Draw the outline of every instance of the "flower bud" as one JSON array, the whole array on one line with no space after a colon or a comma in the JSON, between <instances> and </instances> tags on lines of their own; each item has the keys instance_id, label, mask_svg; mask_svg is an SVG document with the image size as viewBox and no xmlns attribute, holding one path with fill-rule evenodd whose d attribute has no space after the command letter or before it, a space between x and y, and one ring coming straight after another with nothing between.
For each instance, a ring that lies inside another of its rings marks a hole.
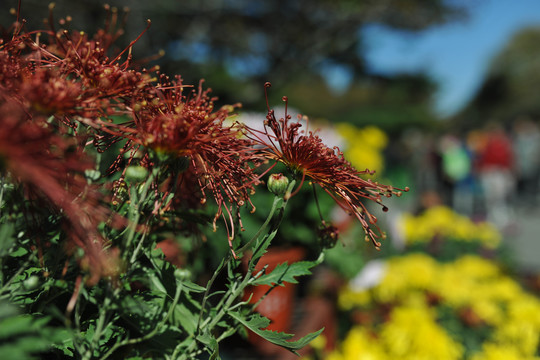
<instances>
[{"instance_id":1,"label":"flower bud","mask_svg":"<svg viewBox=\"0 0 540 360\"><path fill-rule=\"evenodd\" d=\"M280 173L276 174L271 174L268 180L267 186L270 192L271 192L277 196L282 196L286 194L287 188L289 184L289 180L287 177Z\"/></svg>"},{"instance_id":2,"label":"flower bud","mask_svg":"<svg viewBox=\"0 0 540 360\"><path fill-rule=\"evenodd\" d=\"M29 279L24 280L23 285L23 287L27 290L34 290L39 284L39 279L37 276L33 275L28 278Z\"/></svg>"},{"instance_id":3,"label":"flower bud","mask_svg":"<svg viewBox=\"0 0 540 360\"><path fill-rule=\"evenodd\" d=\"M85 175L86 179L92 182L99 180L101 176L101 174L98 170L92 169L86 169L85 171Z\"/></svg>"},{"instance_id":4,"label":"flower bud","mask_svg":"<svg viewBox=\"0 0 540 360\"><path fill-rule=\"evenodd\" d=\"M127 180L131 182L143 182L148 176L148 170L142 166L129 166L126 170L125 176L126 180Z\"/></svg>"},{"instance_id":5,"label":"flower bud","mask_svg":"<svg viewBox=\"0 0 540 360\"><path fill-rule=\"evenodd\" d=\"M176 268L174 271L174 275L176 279L182 281L189 280L191 277L191 273L188 269L184 269Z\"/></svg>"},{"instance_id":6,"label":"flower bud","mask_svg":"<svg viewBox=\"0 0 540 360\"><path fill-rule=\"evenodd\" d=\"M329 249L334 248L338 240L339 234L339 230L334 226L324 223L319 226L317 233L320 244L323 249Z\"/></svg>"}]
</instances>

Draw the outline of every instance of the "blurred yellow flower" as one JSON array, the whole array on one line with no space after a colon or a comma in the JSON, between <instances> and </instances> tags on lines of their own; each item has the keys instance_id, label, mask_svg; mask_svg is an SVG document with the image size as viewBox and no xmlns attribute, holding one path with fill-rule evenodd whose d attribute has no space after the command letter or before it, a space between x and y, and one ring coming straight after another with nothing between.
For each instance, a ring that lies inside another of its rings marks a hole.
<instances>
[{"instance_id":1,"label":"blurred yellow flower","mask_svg":"<svg viewBox=\"0 0 540 360\"><path fill-rule=\"evenodd\" d=\"M436 321L436 315L433 310L424 305L417 307L398 307L394 308L390 316L390 320L381 327L380 334L380 340L391 359L402 359L429 360L434 359L443 360L462 359L463 349L461 345L453 340Z\"/></svg>"},{"instance_id":2,"label":"blurred yellow flower","mask_svg":"<svg viewBox=\"0 0 540 360\"><path fill-rule=\"evenodd\" d=\"M539 360L539 357L531 356L525 357L521 354L514 348L501 345L497 344L487 343L482 347L482 352L478 353L471 357L471 360Z\"/></svg>"},{"instance_id":3,"label":"blurred yellow flower","mask_svg":"<svg viewBox=\"0 0 540 360\"><path fill-rule=\"evenodd\" d=\"M386 303L396 301L412 292L420 290L424 291L428 289L432 286L434 280L433 276L436 276L437 265L433 258L422 254L411 254L410 256L392 259L388 264L389 268L387 274L379 285L373 289L373 296L376 301ZM400 274L396 276L389 276L389 274Z\"/></svg>"},{"instance_id":4,"label":"blurred yellow flower","mask_svg":"<svg viewBox=\"0 0 540 360\"><path fill-rule=\"evenodd\" d=\"M391 359L372 333L362 327L358 326L352 328L349 332L346 338L341 345L341 352L335 351L329 354L326 358L326 360L348 360L352 359L359 360L382 360Z\"/></svg>"},{"instance_id":5,"label":"blurred yellow flower","mask_svg":"<svg viewBox=\"0 0 540 360\"><path fill-rule=\"evenodd\" d=\"M408 244L421 243L426 243L437 237L444 239L454 240L468 242L479 242L489 248L496 248L501 243L502 236L492 223L484 222L475 223L468 218L457 213L450 208L442 205L430 208L426 210L421 214L417 216L410 214L404 214L399 225L405 239Z\"/></svg>"},{"instance_id":6,"label":"blurred yellow flower","mask_svg":"<svg viewBox=\"0 0 540 360\"><path fill-rule=\"evenodd\" d=\"M340 293L339 304L343 309L350 310L357 308L365 312L371 309L391 308L389 314L376 321L354 326L339 349L333 352L329 358L334 360L349 359L462 359L465 355L465 344L461 344L443 328L438 312L442 307L452 310L457 321L473 335L476 326L491 330L480 351L468 355L470 360L527 359L537 359L540 342L540 300L524 291L518 283L508 276L493 262L475 255L465 255L452 262L441 263L425 254L418 253L388 259L385 267L386 271L379 284L369 289L358 291L348 288Z\"/></svg>"},{"instance_id":7,"label":"blurred yellow flower","mask_svg":"<svg viewBox=\"0 0 540 360\"><path fill-rule=\"evenodd\" d=\"M384 169L384 157L382 152L386 147L388 143L388 136L381 130L374 126L369 126L362 128L358 128L351 124L347 123L340 123L335 126L337 131L344 139L346 144L342 150L347 158L356 169L361 170L367 169L381 173Z\"/></svg>"}]
</instances>

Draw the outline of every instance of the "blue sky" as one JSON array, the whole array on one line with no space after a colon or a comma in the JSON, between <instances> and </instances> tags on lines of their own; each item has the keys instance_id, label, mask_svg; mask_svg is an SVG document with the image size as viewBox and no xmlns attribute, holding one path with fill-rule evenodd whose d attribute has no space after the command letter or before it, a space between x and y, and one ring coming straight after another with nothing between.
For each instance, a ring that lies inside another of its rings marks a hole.
<instances>
[{"instance_id":1,"label":"blue sky","mask_svg":"<svg viewBox=\"0 0 540 360\"><path fill-rule=\"evenodd\" d=\"M438 83L440 88L434 99L434 107L437 113L443 116L452 114L460 109L474 93L481 82L492 57L498 53L511 38L514 33L525 26L540 25L540 0L479 0L471 2L469 19L433 28L418 34L411 34L389 30L376 26L364 27L364 35L368 45L367 59L369 68L377 72L388 74L407 72L425 71Z\"/></svg>"}]
</instances>

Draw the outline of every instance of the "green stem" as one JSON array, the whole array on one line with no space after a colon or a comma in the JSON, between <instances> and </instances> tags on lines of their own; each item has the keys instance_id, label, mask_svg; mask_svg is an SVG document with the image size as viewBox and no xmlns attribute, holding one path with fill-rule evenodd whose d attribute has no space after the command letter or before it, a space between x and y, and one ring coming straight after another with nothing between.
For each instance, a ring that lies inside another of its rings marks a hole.
<instances>
[{"instance_id":1,"label":"green stem","mask_svg":"<svg viewBox=\"0 0 540 360\"><path fill-rule=\"evenodd\" d=\"M134 238L137 226L140 220L141 214L140 208L142 204L146 201L147 194L150 186L156 177L159 172L159 168L154 168L150 173L146 181L143 186L140 196L137 200L137 186L132 186L131 191L132 192L131 196L132 202L130 208L130 223L128 227L129 230L126 241L126 249L129 249Z\"/></svg>"},{"instance_id":2,"label":"green stem","mask_svg":"<svg viewBox=\"0 0 540 360\"><path fill-rule=\"evenodd\" d=\"M141 237L132 255L130 260L130 264L132 264L136 261L138 254L142 248L143 243L146 237L147 232L144 232Z\"/></svg>"},{"instance_id":3,"label":"green stem","mask_svg":"<svg viewBox=\"0 0 540 360\"><path fill-rule=\"evenodd\" d=\"M203 316L210 290L213 285L213 284L217 277L228 263L229 263L232 257L233 256L229 254L227 258L223 260L222 261L216 270L207 284L205 292L203 298L201 308L198 319L197 323L197 327L195 333L197 334L199 333L201 321Z\"/></svg>"},{"instance_id":4,"label":"green stem","mask_svg":"<svg viewBox=\"0 0 540 360\"><path fill-rule=\"evenodd\" d=\"M229 289L216 307L217 313L209 322L203 322L206 332L211 333L214 328L230 310L235 300L242 296L245 288L249 285L253 278L252 272L261 254L269 245L276 234L284 214L284 211L290 197L291 191L294 187L296 181L291 181L284 197L275 196L272 207L267 218L261 227L252 239L247 242L238 252L239 254L249 247L253 242L257 241L254 253L258 253L257 258L254 256L250 259L247 271L243 279L240 283L232 282ZM199 335L201 328L201 322L212 285L219 274L232 259L232 255L229 255L226 259L222 261L210 280L207 285L202 304L197 326L196 334ZM194 354L197 349L198 344L197 339L193 340L179 359L187 359ZM172 358L175 359L182 348L179 344L173 353ZM270 226L269 231L259 241L260 235Z\"/></svg>"},{"instance_id":5,"label":"green stem","mask_svg":"<svg viewBox=\"0 0 540 360\"><path fill-rule=\"evenodd\" d=\"M204 295L202 304L197 324L197 328L196 333L200 332L199 331L201 322L204 312L209 293L214 282L221 272L228 264L232 260L232 256L231 254L224 260L220 264L207 284L206 290ZM241 248L237 252L239 255L243 253L262 233L267 228L275 213L278 208L278 204L283 200L282 197L275 196L273 202L271 209L265 221L254 236Z\"/></svg>"},{"instance_id":6,"label":"green stem","mask_svg":"<svg viewBox=\"0 0 540 360\"><path fill-rule=\"evenodd\" d=\"M265 221L254 236L241 248L238 251L239 255L240 254L246 250L255 240L259 238L263 231L265 231L273 217L275 212L278 208L278 204L283 200L281 197L275 196L273 202L270 212Z\"/></svg>"},{"instance_id":7,"label":"green stem","mask_svg":"<svg viewBox=\"0 0 540 360\"><path fill-rule=\"evenodd\" d=\"M0 177L0 217L1 215L2 207L3 203L4 185L4 178L2 177Z\"/></svg>"},{"instance_id":8,"label":"green stem","mask_svg":"<svg viewBox=\"0 0 540 360\"><path fill-rule=\"evenodd\" d=\"M110 290L110 284L109 287L109 291L107 291L107 295L100 310L100 314L97 322L95 331L91 341L90 347L83 356L83 360L91 359L93 356L94 350L99 347L99 341L101 337L103 332L108 326L107 321L109 309L113 299L116 299L120 290L116 288L112 293Z\"/></svg>"}]
</instances>

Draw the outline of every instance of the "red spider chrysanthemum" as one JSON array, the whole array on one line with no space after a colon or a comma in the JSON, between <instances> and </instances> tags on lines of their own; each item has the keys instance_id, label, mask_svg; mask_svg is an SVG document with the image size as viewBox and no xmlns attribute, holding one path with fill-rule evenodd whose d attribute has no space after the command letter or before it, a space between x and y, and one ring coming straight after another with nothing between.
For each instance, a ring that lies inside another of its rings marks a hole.
<instances>
[{"instance_id":1,"label":"red spider chrysanthemum","mask_svg":"<svg viewBox=\"0 0 540 360\"><path fill-rule=\"evenodd\" d=\"M209 96L210 90L203 90L201 81L197 90L183 84L179 76L173 82L163 76L156 87L147 87L133 98L131 105L133 120L121 125L109 124L104 127L104 132L114 136L98 141L98 147L107 146L110 142L123 138L129 140L123 151L132 151L141 146L151 150L152 162L161 162L167 166L173 177L177 177L177 181L169 182L172 187L180 188L192 182L194 175L199 189L191 189L190 195L197 193L200 197L200 203L205 203L208 195L213 197L218 207L213 224L221 216L227 219L226 223L229 237L234 237L234 215L238 213L238 207L251 203L250 196L259 180L252 167L261 161L253 149L251 140L244 138L242 130L237 124L226 122L235 106L226 106L214 110L214 99Z\"/></svg>"},{"instance_id":2,"label":"red spider chrysanthemum","mask_svg":"<svg viewBox=\"0 0 540 360\"><path fill-rule=\"evenodd\" d=\"M0 175L9 177L15 182L24 186L29 201L39 200L39 206L46 204L64 219L64 228L70 239L71 244L84 249L92 275L90 282L95 282L102 276L109 273L110 258L103 250L103 239L96 228L100 223L108 219L109 214L105 207L100 204L101 195L96 188L89 186L84 175L85 170L94 169L94 164L79 148L74 138L67 138L55 132L43 116L32 114L17 98L0 90Z\"/></svg>"},{"instance_id":3,"label":"red spider chrysanthemum","mask_svg":"<svg viewBox=\"0 0 540 360\"><path fill-rule=\"evenodd\" d=\"M374 173L368 170L358 171L344 158L343 154L337 147L331 148L325 145L317 135L310 131L302 131L300 122L291 122L291 116L287 114L287 106L283 118L277 119L273 111L268 104L268 97L266 97L268 109L263 132L248 128L248 132L253 139L262 146L260 150L263 156L280 162L287 166L293 174L301 179L300 188L306 177L322 188L345 210L357 217L365 231L367 240L371 240L378 249L381 245L378 239L384 238L384 234L376 224L377 218L369 212L363 202L367 199L383 206L383 210L388 211L382 203L382 197L400 196L403 191L408 191L377 183L369 179L365 180L362 175ZM265 89L270 87L270 83L265 83ZM288 99L284 96L283 100L287 103Z\"/></svg>"},{"instance_id":4,"label":"red spider chrysanthemum","mask_svg":"<svg viewBox=\"0 0 540 360\"><path fill-rule=\"evenodd\" d=\"M145 30L125 48L116 52L111 49L114 42L123 32L121 27L117 29L118 17L117 13L109 9L109 18L104 29L99 30L92 38L85 32L69 30L56 31L53 25L52 14L49 23L52 29L25 33L17 30L10 39L0 43L0 53L4 53L11 62L19 63L18 68L10 63L4 64L17 72L7 75L4 84L7 88L31 101L31 105L45 114L55 115L59 118L64 115L93 126L98 126L100 117L106 117L112 113L116 114L123 110L133 95L156 79L150 75L156 68L149 70L137 70L133 68L131 52L133 46L150 26L149 21Z\"/></svg>"}]
</instances>

